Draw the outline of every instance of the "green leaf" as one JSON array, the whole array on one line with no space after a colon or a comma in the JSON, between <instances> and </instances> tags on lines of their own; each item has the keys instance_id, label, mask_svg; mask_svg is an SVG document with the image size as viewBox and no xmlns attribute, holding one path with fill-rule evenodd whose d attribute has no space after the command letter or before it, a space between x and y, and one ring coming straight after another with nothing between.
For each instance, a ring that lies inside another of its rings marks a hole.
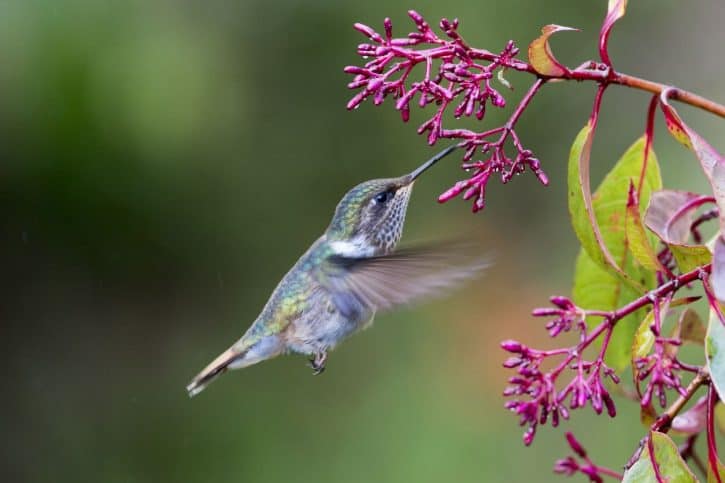
<instances>
[{"instance_id":1,"label":"green leaf","mask_svg":"<svg viewBox=\"0 0 725 483\"><path fill-rule=\"evenodd\" d=\"M652 432L650 436L654 450L654 459L658 466L660 477L669 483L694 483L698 481L695 476L680 456L677 446L667 435L659 432ZM623 483L655 483L659 482L652 463L648 445L643 448L638 460L624 473Z\"/></svg>"},{"instance_id":2,"label":"green leaf","mask_svg":"<svg viewBox=\"0 0 725 483\"><path fill-rule=\"evenodd\" d=\"M610 311L636 298L638 294L618 278L614 276L594 262L585 251L581 248L576 262L572 294L573 300L578 306L594 310ZM645 312L643 308L619 321L612 335L605 357L605 362L617 372L621 372L630 365L632 340L634 332Z\"/></svg>"},{"instance_id":3,"label":"green leaf","mask_svg":"<svg viewBox=\"0 0 725 483\"><path fill-rule=\"evenodd\" d=\"M644 139L639 139L626 152L602 182L590 201L591 209L596 221L596 231L587 213L588 157L591 131L588 124L579 134L573 145L569 163L569 207L574 229L582 244L575 268L573 298L576 304L587 309L610 311L640 296L643 290L654 285L654 273L636 261L629 253L626 241L626 220L630 181L639 184L644 158ZM645 314L644 310L639 310L620 321L613 332L606 358L606 363L619 372L630 366L632 342L634 333ZM654 153L650 151L642 183L641 206L646 206L653 191L661 187L659 168ZM641 208L630 208L630 215L642 215ZM580 166L586 170L586 176L579 170ZM644 242L640 232L640 244ZM597 241L597 232L601 242Z\"/></svg>"},{"instance_id":4,"label":"green leaf","mask_svg":"<svg viewBox=\"0 0 725 483\"><path fill-rule=\"evenodd\" d=\"M679 270L684 273L693 270L698 267L708 264L712 261L712 254L706 246L702 245L670 245L670 249L672 252Z\"/></svg>"},{"instance_id":5,"label":"green leaf","mask_svg":"<svg viewBox=\"0 0 725 483\"><path fill-rule=\"evenodd\" d=\"M654 322L655 310L649 310L647 314L639 325L634 334L631 351L632 362L647 356L650 352L655 342L655 337L650 327ZM697 299L689 298L678 298L668 303L666 302L662 303L660 307L660 319L663 323L668 314L669 309L679 306L691 303ZM680 334L676 333L672 338L678 338ZM698 315L689 309L688 312L693 312L695 317Z\"/></svg>"},{"instance_id":6,"label":"green leaf","mask_svg":"<svg viewBox=\"0 0 725 483\"><path fill-rule=\"evenodd\" d=\"M634 185L630 182L630 186L626 208L625 227L625 235L631 252L637 262L643 267L649 270L667 272L659 260L650 240L650 235L645 230L642 220L640 205Z\"/></svg>"},{"instance_id":7,"label":"green leaf","mask_svg":"<svg viewBox=\"0 0 725 483\"><path fill-rule=\"evenodd\" d=\"M634 334L631 355L633 364L637 360L647 356L654 345L655 339L654 334L650 328L654 321L654 310L650 310L647 315L642 321Z\"/></svg>"},{"instance_id":8,"label":"green leaf","mask_svg":"<svg viewBox=\"0 0 725 483\"><path fill-rule=\"evenodd\" d=\"M636 187L641 185L640 200L641 206L646 206L653 191L660 189L662 184L657 160L653 151L649 151L646 166L644 166L645 137L640 138L629 148L603 180L592 196L589 187L589 160L592 138L591 124L587 124L578 135L572 146L569 161L568 187L569 209L574 230L582 245L592 260L618 277L637 292L643 293L653 284L654 276L649 270L629 263L625 224L629 185L632 181Z\"/></svg>"},{"instance_id":9,"label":"green leaf","mask_svg":"<svg viewBox=\"0 0 725 483\"><path fill-rule=\"evenodd\" d=\"M715 310L711 309L707 333L705 340L705 346L706 358L711 380L721 399L725 399L725 327L719 317Z\"/></svg>"}]
</instances>

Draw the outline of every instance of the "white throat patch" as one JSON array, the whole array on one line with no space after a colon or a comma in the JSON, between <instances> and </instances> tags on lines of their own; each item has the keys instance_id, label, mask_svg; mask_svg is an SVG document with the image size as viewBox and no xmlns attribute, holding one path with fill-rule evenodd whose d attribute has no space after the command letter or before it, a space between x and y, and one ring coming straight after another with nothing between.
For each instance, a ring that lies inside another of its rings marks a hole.
<instances>
[{"instance_id":1,"label":"white throat patch","mask_svg":"<svg viewBox=\"0 0 725 483\"><path fill-rule=\"evenodd\" d=\"M341 240L333 241L330 245L335 253L338 255L346 257L369 257L374 255L375 248L368 243L362 236L358 236L350 240Z\"/></svg>"}]
</instances>

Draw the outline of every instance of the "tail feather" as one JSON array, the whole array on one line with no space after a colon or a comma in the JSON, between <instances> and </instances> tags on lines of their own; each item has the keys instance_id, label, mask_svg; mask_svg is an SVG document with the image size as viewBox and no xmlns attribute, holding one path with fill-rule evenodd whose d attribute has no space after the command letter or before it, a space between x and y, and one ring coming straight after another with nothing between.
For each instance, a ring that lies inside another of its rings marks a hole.
<instances>
[{"instance_id":1,"label":"tail feather","mask_svg":"<svg viewBox=\"0 0 725 483\"><path fill-rule=\"evenodd\" d=\"M195 377L186 388L190 397L193 397L205 389L207 385L211 383L215 378L222 374L236 361L244 357L245 353L237 351L231 348L221 354Z\"/></svg>"}]
</instances>

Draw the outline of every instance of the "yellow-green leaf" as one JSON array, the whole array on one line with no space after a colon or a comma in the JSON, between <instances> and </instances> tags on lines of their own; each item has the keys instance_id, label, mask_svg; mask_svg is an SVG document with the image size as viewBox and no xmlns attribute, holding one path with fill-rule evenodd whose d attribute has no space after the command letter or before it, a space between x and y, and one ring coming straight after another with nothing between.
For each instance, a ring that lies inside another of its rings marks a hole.
<instances>
[{"instance_id":1,"label":"yellow-green leaf","mask_svg":"<svg viewBox=\"0 0 725 483\"><path fill-rule=\"evenodd\" d=\"M666 272L666 271L659 260L651 243L648 235L644 228L637 192L631 182L627 201L625 223L625 235L631 252L637 262L643 267L649 270Z\"/></svg>"},{"instance_id":2,"label":"yellow-green leaf","mask_svg":"<svg viewBox=\"0 0 725 483\"><path fill-rule=\"evenodd\" d=\"M528 54L529 62L536 72L542 75L556 77L561 76L568 73L568 69L560 63L554 56L552 52L548 41L550 36L557 32L564 31L575 31L579 29L550 24L552 25L547 25L542 28L542 35L531 42L528 48Z\"/></svg>"},{"instance_id":3,"label":"yellow-green leaf","mask_svg":"<svg viewBox=\"0 0 725 483\"><path fill-rule=\"evenodd\" d=\"M654 310L650 310L646 317L642 321L634 334L632 346L632 362L647 356L650 352L655 342L655 337L650 327L653 323L654 319Z\"/></svg>"},{"instance_id":4,"label":"yellow-green leaf","mask_svg":"<svg viewBox=\"0 0 725 483\"><path fill-rule=\"evenodd\" d=\"M706 246L702 245L677 245L673 244L669 246L675 259L677 265L680 271L684 273L693 270L698 267L708 264L712 261L712 254Z\"/></svg>"},{"instance_id":5,"label":"yellow-green leaf","mask_svg":"<svg viewBox=\"0 0 725 483\"><path fill-rule=\"evenodd\" d=\"M572 295L574 302L579 306L594 310L611 311L637 297L638 293L633 290L619 279L603 269L591 259L585 250L581 249L576 262ZM632 338L638 323L644 315L644 309L640 309L624 318L617 323L617 328L613 332L605 358L606 363L618 372L622 371L630 365Z\"/></svg>"},{"instance_id":6,"label":"yellow-green leaf","mask_svg":"<svg viewBox=\"0 0 725 483\"><path fill-rule=\"evenodd\" d=\"M569 161L568 186L569 209L574 230L582 245L594 262L618 277L640 294L644 292L654 283L654 275L648 270L628 263L629 255L625 233L625 222L628 197L628 188L631 181L637 186L641 186L640 201L641 206L646 206L652 193L662 187L659 166L654 152L650 150L647 159L647 164L643 167L645 142L644 136L637 140L624 154L604 179L593 195L590 190L589 169L589 160L592 138L591 128L589 122L576 138L571 150Z\"/></svg>"},{"instance_id":7,"label":"yellow-green leaf","mask_svg":"<svg viewBox=\"0 0 725 483\"><path fill-rule=\"evenodd\" d=\"M650 435L654 452L654 460L658 466L660 477L669 483L697 483L697 479L680 455L677 446L666 434L653 431ZM654 469L648 445L645 445L637 461L624 473L623 483L657 483L658 479Z\"/></svg>"}]
</instances>

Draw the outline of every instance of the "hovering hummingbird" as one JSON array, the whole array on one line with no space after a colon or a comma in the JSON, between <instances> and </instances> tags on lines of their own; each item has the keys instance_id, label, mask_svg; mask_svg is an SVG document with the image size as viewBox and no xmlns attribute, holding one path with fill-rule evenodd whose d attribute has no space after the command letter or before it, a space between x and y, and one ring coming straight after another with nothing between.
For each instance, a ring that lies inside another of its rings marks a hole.
<instances>
[{"instance_id":1,"label":"hovering hummingbird","mask_svg":"<svg viewBox=\"0 0 725 483\"><path fill-rule=\"evenodd\" d=\"M338 204L330 225L321 237L317 239L278 284L261 313L244 335L196 376L186 388L190 396L198 394L215 378L229 369L243 368L285 353L293 352L311 356L310 362L314 375L324 371L328 352L353 333L370 326L377 311L391 308L425 296L431 296L454 283L470 277L486 265L481 259L472 258L459 244L445 244L394 251L401 236L408 204L414 182L422 173L455 149L452 145L429 160L411 173L397 178L377 179L364 182L351 189Z\"/></svg>"}]
</instances>

